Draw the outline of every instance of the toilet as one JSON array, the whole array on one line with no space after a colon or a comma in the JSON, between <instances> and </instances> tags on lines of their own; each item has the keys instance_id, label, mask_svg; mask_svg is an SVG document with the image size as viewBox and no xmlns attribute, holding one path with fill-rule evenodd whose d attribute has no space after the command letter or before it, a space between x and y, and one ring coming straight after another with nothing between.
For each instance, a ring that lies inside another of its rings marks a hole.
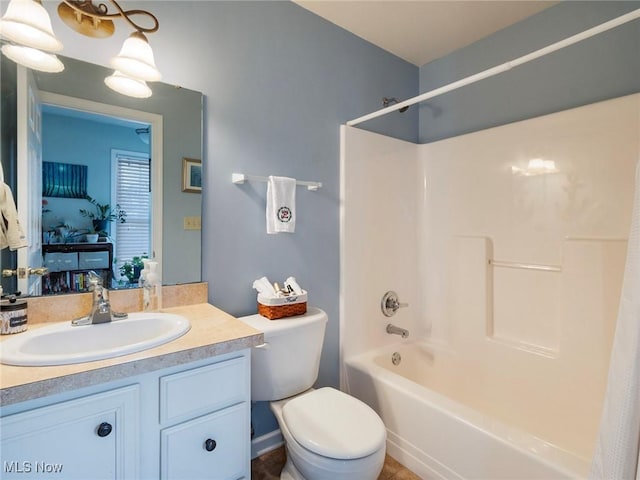
<instances>
[{"instance_id":1,"label":"toilet","mask_svg":"<svg viewBox=\"0 0 640 480\"><path fill-rule=\"evenodd\" d=\"M374 410L356 398L330 387L315 389L311 388L317 379L325 329L328 318L325 312L320 309L310 307L305 315L270 320L257 314L238 319L264 333L265 343L252 349L251 368L252 401L268 401L280 427L285 443L287 459L280 478L286 480L375 480L381 472L385 459L386 430L382 421Z\"/></svg>"}]
</instances>

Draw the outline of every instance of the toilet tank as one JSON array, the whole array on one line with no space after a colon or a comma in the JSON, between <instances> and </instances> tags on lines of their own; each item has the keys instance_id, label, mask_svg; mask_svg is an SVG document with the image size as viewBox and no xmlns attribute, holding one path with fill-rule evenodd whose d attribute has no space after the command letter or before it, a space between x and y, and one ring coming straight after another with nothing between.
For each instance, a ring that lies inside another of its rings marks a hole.
<instances>
[{"instance_id":1,"label":"toilet tank","mask_svg":"<svg viewBox=\"0 0 640 480\"><path fill-rule=\"evenodd\" d=\"M238 318L241 321L264 333L265 345L252 348L251 359L251 397L253 401L271 401L290 397L311 388L317 379L327 317L326 313L320 309L310 307L304 315L274 320L270 320L257 314Z\"/></svg>"}]
</instances>

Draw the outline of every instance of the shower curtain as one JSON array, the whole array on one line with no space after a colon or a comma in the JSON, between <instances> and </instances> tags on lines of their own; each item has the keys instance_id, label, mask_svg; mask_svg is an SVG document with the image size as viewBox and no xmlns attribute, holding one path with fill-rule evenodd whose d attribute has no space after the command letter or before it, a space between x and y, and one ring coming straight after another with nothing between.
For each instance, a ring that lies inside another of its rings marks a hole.
<instances>
[{"instance_id":1,"label":"shower curtain","mask_svg":"<svg viewBox=\"0 0 640 480\"><path fill-rule=\"evenodd\" d=\"M634 204L621 299L612 349L607 386L600 427L590 473L590 479L624 480L631 479L640 480L640 472L638 468L640 440L640 161L636 168Z\"/></svg>"}]
</instances>

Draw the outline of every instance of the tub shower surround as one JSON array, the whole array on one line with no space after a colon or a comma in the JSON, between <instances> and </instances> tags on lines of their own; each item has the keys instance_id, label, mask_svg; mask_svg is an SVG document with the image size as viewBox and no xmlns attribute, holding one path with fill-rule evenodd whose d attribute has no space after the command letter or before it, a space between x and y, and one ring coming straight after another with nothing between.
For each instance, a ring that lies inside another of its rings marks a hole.
<instances>
[{"instance_id":1,"label":"tub shower surround","mask_svg":"<svg viewBox=\"0 0 640 480\"><path fill-rule=\"evenodd\" d=\"M634 174L640 151L640 94L635 94L420 146L349 127L342 127L342 298L341 303L342 387L375 407L387 426L389 453L420 475L430 478L541 478L586 477L598 428L621 286L634 191ZM391 323L412 332L405 341L384 332L388 320L380 310L380 297L392 288L411 306L398 311ZM402 357L397 366L391 360L395 351Z\"/></svg>"}]
</instances>

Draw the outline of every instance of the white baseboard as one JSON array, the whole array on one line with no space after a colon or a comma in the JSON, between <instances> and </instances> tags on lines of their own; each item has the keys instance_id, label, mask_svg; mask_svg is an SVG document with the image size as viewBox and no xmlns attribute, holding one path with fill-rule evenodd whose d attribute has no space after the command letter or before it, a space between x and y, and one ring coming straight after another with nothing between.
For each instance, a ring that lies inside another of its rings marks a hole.
<instances>
[{"instance_id":1,"label":"white baseboard","mask_svg":"<svg viewBox=\"0 0 640 480\"><path fill-rule=\"evenodd\" d=\"M279 429L273 431L255 438L251 442L251 458L253 459L258 457L278 448L284 444L284 440Z\"/></svg>"}]
</instances>

